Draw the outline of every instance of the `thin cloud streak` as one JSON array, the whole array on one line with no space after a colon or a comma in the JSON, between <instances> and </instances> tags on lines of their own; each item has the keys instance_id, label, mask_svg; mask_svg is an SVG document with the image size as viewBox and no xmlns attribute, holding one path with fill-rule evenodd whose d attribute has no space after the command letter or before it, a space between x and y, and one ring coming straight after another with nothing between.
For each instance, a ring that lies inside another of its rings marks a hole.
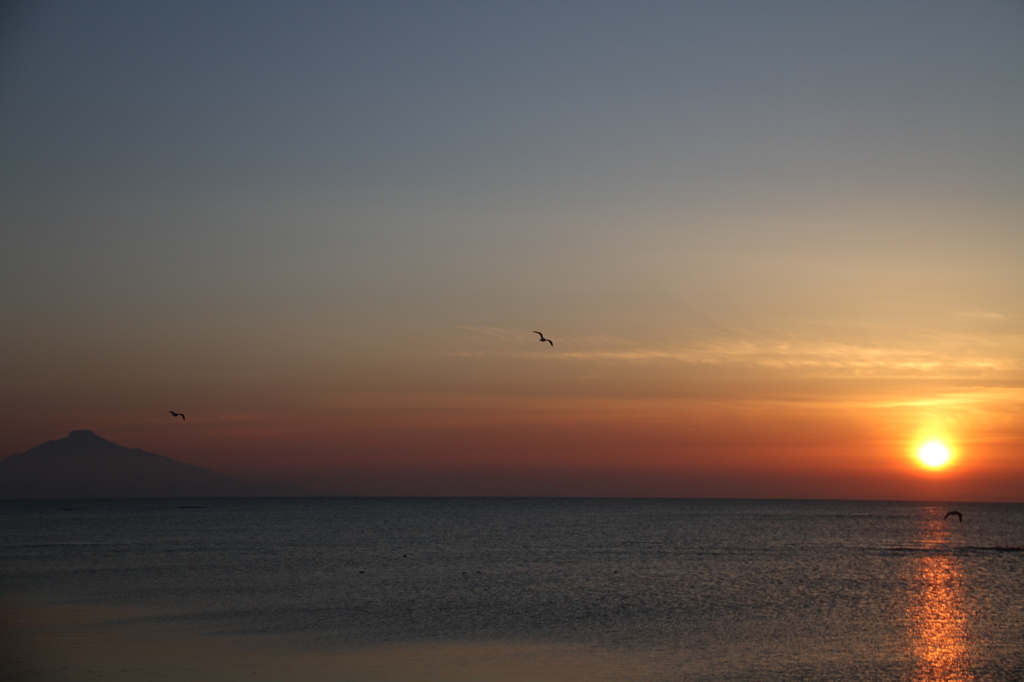
<instances>
[{"instance_id":1,"label":"thin cloud streak","mask_svg":"<svg viewBox=\"0 0 1024 682\"><path fill-rule=\"evenodd\" d=\"M993 337L946 334L915 343L883 344L861 344L848 342L781 339L767 337L712 340L675 348L624 347L606 339L584 339L576 345L589 346L591 350L555 350L543 357L558 360L635 362L669 360L685 364L759 368L777 370L795 370L804 375L838 378L911 378L925 376L934 379L971 378L1005 380L1021 377L1021 365L1017 350L1024 346L1024 336L1012 335ZM537 358L537 353L508 349L505 344L519 335L503 328L465 328L504 343L486 349L455 352L453 356L468 357L501 356L513 358ZM607 345L619 345L620 349L608 349Z\"/></svg>"}]
</instances>

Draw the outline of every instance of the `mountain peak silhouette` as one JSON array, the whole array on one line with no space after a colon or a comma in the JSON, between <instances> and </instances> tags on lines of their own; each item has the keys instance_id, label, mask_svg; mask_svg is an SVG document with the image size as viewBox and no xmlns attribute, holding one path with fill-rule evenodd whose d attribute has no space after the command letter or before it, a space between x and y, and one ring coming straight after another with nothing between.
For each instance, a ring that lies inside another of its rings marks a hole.
<instances>
[{"instance_id":1,"label":"mountain peak silhouette","mask_svg":"<svg viewBox=\"0 0 1024 682\"><path fill-rule=\"evenodd\" d=\"M291 483L261 484L245 482L199 466L184 463L136 448L132 449L109 441L89 430L73 430L63 439L49 441L0 461L0 498L11 499L201 497L237 497L300 496L313 494Z\"/></svg>"},{"instance_id":2,"label":"mountain peak silhouette","mask_svg":"<svg viewBox=\"0 0 1024 682\"><path fill-rule=\"evenodd\" d=\"M83 440L97 440L105 442L109 442L99 436L92 431L88 430L72 430L67 437L68 439Z\"/></svg>"},{"instance_id":3,"label":"mountain peak silhouette","mask_svg":"<svg viewBox=\"0 0 1024 682\"><path fill-rule=\"evenodd\" d=\"M90 430L72 430L67 437L58 441L49 441L52 442L63 442L70 446L81 448L84 447L97 447L110 446L121 447L101 437Z\"/></svg>"}]
</instances>

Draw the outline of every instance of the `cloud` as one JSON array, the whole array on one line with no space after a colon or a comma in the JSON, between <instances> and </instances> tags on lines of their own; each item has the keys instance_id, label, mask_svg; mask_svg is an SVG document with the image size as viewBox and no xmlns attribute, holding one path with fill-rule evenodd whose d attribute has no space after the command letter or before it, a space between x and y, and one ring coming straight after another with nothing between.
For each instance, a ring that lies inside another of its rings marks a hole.
<instances>
[{"instance_id":1,"label":"cloud","mask_svg":"<svg viewBox=\"0 0 1024 682\"><path fill-rule=\"evenodd\" d=\"M971 311L964 310L952 312L952 317L973 320L1008 321L1017 317L1017 316L991 311Z\"/></svg>"},{"instance_id":2,"label":"cloud","mask_svg":"<svg viewBox=\"0 0 1024 682\"><path fill-rule=\"evenodd\" d=\"M563 361L629 363L668 361L695 366L712 366L755 370L792 371L802 376L866 378L969 378L1008 379L1021 377L1024 336L1011 334L988 335L874 328L819 328L804 334L788 334L731 330L719 335L694 338L681 344L635 345L624 339L589 337L576 339L562 337L544 358ZM488 340L474 349L455 352L462 357L496 355L519 358L536 357L536 353L520 350L521 331L484 327L464 327ZM833 338L843 334L850 340Z\"/></svg>"},{"instance_id":3,"label":"cloud","mask_svg":"<svg viewBox=\"0 0 1024 682\"><path fill-rule=\"evenodd\" d=\"M873 346L836 342L802 342L742 339L693 346L674 350L650 349L629 349L562 353L567 358L633 361L667 359L692 364L749 366L781 370L790 369L828 375L904 377L926 375L987 375L1008 373L1020 369L1016 358L1005 355L974 353L965 355L948 348L908 348L896 346Z\"/></svg>"}]
</instances>

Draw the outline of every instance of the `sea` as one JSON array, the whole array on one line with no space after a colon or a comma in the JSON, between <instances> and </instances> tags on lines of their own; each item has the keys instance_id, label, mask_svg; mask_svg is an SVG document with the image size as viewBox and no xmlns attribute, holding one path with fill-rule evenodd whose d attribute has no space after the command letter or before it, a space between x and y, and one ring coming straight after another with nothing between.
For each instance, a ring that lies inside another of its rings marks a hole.
<instances>
[{"instance_id":1,"label":"sea","mask_svg":"<svg viewBox=\"0 0 1024 682\"><path fill-rule=\"evenodd\" d=\"M1024 505L889 502L648 499L295 498L291 499L0 501L0 677L5 680L111 680L556 681L897 680L914 682L1024 680Z\"/></svg>"}]
</instances>

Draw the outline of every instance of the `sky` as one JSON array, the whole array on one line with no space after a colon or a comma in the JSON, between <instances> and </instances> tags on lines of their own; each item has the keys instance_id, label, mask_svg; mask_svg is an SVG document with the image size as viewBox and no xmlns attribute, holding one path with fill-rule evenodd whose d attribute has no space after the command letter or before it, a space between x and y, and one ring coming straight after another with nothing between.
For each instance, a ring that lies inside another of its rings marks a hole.
<instances>
[{"instance_id":1,"label":"sky","mask_svg":"<svg viewBox=\"0 0 1024 682\"><path fill-rule=\"evenodd\" d=\"M41 1L7 4L0 28L0 457L83 428L120 443L252 480L286 479L325 493L353 495L534 495L985 500L1024 502L1024 5L1014 0L560 2ZM923 467L915 452L928 439L944 442L952 457L940 470Z\"/></svg>"}]
</instances>

